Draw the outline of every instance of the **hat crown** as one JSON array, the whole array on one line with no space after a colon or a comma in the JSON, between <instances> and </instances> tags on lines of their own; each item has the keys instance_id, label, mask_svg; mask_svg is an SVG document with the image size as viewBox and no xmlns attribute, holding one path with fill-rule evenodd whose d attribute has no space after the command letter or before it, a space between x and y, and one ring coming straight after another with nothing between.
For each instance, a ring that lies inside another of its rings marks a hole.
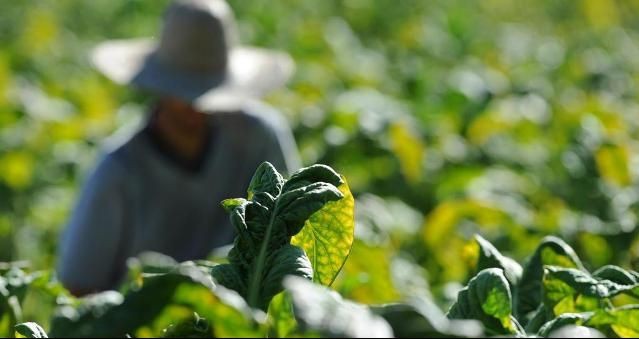
<instances>
[{"instance_id":1,"label":"hat crown","mask_svg":"<svg viewBox=\"0 0 639 339\"><path fill-rule=\"evenodd\" d=\"M191 73L207 73L213 75L223 75L227 69L229 51L235 43L236 37L236 26L232 11L226 2L222 0L181 0L173 3L166 11L159 45L156 54L160 62L171 68Z\"/></svg>"}]
</instances>

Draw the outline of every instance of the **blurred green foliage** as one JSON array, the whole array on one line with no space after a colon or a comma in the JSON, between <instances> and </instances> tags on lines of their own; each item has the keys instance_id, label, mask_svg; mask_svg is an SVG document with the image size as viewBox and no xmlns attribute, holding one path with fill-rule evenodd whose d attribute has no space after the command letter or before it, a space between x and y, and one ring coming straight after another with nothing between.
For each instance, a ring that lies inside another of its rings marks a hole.
<instances>
[{"instance_id":1,"label":"blurred green foliage","mask_svg":"<svg viewBox=\"0 0 639 339\"><path fill-rule=\"evenodd\" d=\"M326 163L345 175L357 200L356 244L335 287L345 297L366 303L391 301L429 286L439 303L450 304L460 286L472 272L473 234L479 232L504 252L519 260L532 252L544 235L557 234L574 246L587 269L613 263L638 270L639 266L638 214L639 210L639 16L639 2L606 0L540 1L533 6L506 0L477 1L309 0L287 1L245 0L231 2L238 19L242 42L288 51L297 62L297 73L287 88L272 94L267 100L284 112L292 125L305 164ZM0 260L28 259L37 268L54 266L59 234L75 201L77 190L104 142L127 135L143 117L148 96L113 84L90 68L86 52L102 40L157 35L166 1L62 0L58 1L0 1L0 253Z\"/></svg>"}]
</instances>

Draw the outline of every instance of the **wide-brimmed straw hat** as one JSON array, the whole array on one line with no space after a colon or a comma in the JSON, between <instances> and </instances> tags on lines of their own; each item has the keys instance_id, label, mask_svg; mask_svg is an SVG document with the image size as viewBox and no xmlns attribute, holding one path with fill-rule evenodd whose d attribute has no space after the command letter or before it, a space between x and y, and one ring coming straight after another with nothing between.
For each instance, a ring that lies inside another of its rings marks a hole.
<instances>
[{"instance_id":1,"label":"wide-brimmed straw hat","mask_svg":"<svg viewBox=\"0 0 639 339\"><path fill-rule=\"evenodd\" d=\"M114 81L121 84L130 84L155 93L173 96L190 103L198 109L205 111L237 108L247 101L262 96L268 92L284 85L293 72L294 64L291 58L285 53L259 48L238 45L236 25L232 11L224 0L180 0L173 3L166 11L160 38L109 41L101 44L92 51L91 58L96 68Z\"/></svg>"}]
</instances>

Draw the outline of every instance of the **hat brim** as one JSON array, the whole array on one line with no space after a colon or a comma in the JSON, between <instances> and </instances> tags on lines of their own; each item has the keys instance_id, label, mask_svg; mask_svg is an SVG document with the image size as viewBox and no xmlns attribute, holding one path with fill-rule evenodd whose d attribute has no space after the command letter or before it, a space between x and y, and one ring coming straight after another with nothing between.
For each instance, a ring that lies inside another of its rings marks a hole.
<instances>
[{"instance_id":1,"label":"hat brim","mask_svg":"<svg viewBox=\"0 0 639 339\"><path fill-rule=\"evenodd\" d=\"M192 104L197 108L206 112L239 108L250 100L264 95L271 91L283 86L294 72L294 62L286 53L254 47L242 46L235 47L229 51L228 68L227 73L214 76L200 73L190 73L168 67L158 61L155 53L157 45L153 39L136 39L134 40L116 40L103 43L95 48L91 54L91 60L95 67L114 82L121 84L130 84L155 93L178 97Z\"/></svg>"}]
</instances>

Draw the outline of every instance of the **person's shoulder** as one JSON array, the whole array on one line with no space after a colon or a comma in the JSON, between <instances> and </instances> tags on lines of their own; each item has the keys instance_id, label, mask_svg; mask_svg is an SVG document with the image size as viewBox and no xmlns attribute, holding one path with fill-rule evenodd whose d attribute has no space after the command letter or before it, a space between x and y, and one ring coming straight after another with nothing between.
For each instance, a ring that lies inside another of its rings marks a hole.
<instances>
[{"instance_id":1,"label":"person's shoulder","mask_svg":"<svg viewBox=\"0 0 639 339\"><path fill-rule=\"evenodd\" d=\"M134 162L136 158L140 158L136 155L141 153L140 148L142 147L141 132L137 132L125 139L121 139L116 141L110 140L101 145L97 161L92 174L94 178L98 177L107 180L120 180L129 175L131 170L135 168Z\"/></svg>"}]
</instances>

